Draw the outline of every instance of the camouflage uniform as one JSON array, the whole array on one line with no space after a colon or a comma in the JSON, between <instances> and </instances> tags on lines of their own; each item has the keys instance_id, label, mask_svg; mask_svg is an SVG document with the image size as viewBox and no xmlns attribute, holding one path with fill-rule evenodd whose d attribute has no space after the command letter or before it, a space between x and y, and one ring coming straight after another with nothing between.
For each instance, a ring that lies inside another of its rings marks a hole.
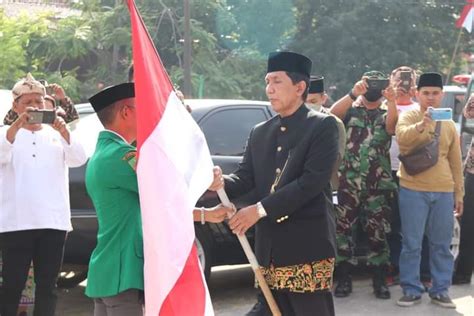
<instances>
[{"instance_id":1,"label":"camouflage uniform","mask_svg":"<svg viewBox=\"0 0 474 316\"><path fill-rule=\"evenodd\" d=\"M396 184L392 179L389 151L391 143L391 136L385 131L386 107L382 106L373 110L368 110L361 104L354 104L348 111L344 120L347 134L347 148L339 172L340 186L338 192L338 204L336 208L337 224L337 241L338 251L337 262L353 261L354 247L353 237L358 230L358 223L363 224L368 237L368 244L369 248L368 263L372 265L379 265L387 263L389 259L389 250L385 235L390 231L390 225L388 220L390 211L388 199L396 188Z\"/></svg>"},{"instance_id":2,"label":"camouflage uniform","mask_svg":"<svg viewBox=\"0 0 474 316\"><path fill-rule=\"evenodd\" d=\"M56 101L57 107L59 107L63 109L65 113L63 117L66 123L72 122L73 121L79 118L79 116L74 106L74 104L70 98L66 96L65 99L57 100ZM5 125L11 125L18 117L17 113L10 109L6 115L3 121L4 126Z\"/></svg>"}]
</instances>

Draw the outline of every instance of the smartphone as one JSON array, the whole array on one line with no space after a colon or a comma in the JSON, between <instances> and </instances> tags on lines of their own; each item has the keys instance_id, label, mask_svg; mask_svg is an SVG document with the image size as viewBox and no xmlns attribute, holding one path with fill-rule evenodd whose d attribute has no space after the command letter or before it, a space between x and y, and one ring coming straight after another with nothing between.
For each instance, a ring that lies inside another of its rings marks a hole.
<instances>
[{"instance_id":1,"label":"smartphone","mask_svg":"<svg viewBox=\"0 0 474 316\"><path fill-rule=\"evenodd\" d=\"M56 112L53 110L37 110L27 113L31 116L30 117L28 121L29 124L53 124L56 118Z\"/></svg>"},{"instance_id":2,"label":"smartphone","mask_svg":"<svg viewBox=\"0 0 474 316\"><path fill-rule=\"evenodd\" d=\"M431 106L428 110L432 120L437 121L447 121L452 120L452 109L450 108L433 108Z\"/></svg>"},{"instance_id":3,"label":"smartphone","mask_svg":"<svg viewBox=\"0 0 474 316\"><path fill-rule=\"evenodd\" d=\"M45 91L47 95L48 95L52 96L54 92L51 86L49 86L47 81L45 79L41 79L39 80L38 80L45 88L46 91Z\"/></svg>"},{"instance_id":4,"label":"smartphone","mask_svg":"<svg viewBox=\"0 0 474 316\"><path fill-rule=\"evenodd\" d=\"M388 87L389 83L389 79L367 79L367 81L368 89L375 90L383 90Z\"/></svg>"},{"instance_id":5,"label":"smartphone","mask_svg":"<svg viewBox=\"0 0 474 316\"><path fill-rule=\"evenodd\" d=\"M51 86L45 86L46 94L50 96L53 96L54 94L54 92Z\"/></svg>"},{"instance_id":6,"label":"smartphone","mask_svg":"<svg viewBox=\"0 0 474 316\"><path fill-rule=\"evenodd\" d=\"M411 75L412 75L411 71L401 71L400 74L400 84L399 86L405 90L407 92L409 92L411 87L412 79Z\"/></svg>"}]
</instances>

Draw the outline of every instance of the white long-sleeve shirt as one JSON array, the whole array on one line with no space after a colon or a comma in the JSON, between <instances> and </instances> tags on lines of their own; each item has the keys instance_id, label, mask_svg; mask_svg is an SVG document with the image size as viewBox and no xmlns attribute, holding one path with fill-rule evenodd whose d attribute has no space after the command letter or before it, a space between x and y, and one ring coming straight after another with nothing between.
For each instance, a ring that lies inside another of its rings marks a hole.
<instances>
[{"instance_id":1,"label":"white long-sleeve shirt","mask_svg":"<svg viewBox=\"0 0 474 316\"><path fill-rule=\"evenodd\" d=\"M392 138L390 152L391 163L391 167L392 171L398 171L398 170L400 166L400 162L398 156L400 152L399 151L399 146L396 139L395 135L393 135ZM403 105L397 104L397 110L399 117L401 113L411 110L417 109L419 108L419 104L415 102L411 102L413 103L407 105Z\"/></svg>"},{"instance_id":2,"label":"white long-sleeve shirt","mask_svg":"<svg viewBox=\"0 0 474 316\"><path fill-rule=\"evenodd\" d=\"M58 132L48 125L43 125L42 129L34 132L23 129L19 130L12 144L6 139L6 133L9 126L0 127L0 233L5 232L35 229L54 229L68 231L72 230L70 215L68 167L77 167L85 163L87 159L85 152L81 144L76 141L74 135L70 134L70 144L68 144Z\"/></svg>"}]
</instances>

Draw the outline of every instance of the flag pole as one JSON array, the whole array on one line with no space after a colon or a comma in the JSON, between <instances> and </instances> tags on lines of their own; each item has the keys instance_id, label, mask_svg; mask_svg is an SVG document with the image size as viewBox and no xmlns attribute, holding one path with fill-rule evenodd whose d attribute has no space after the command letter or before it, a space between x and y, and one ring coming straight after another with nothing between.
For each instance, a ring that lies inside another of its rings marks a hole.
<instances>
[{"instance_id":1,"label":"flag pole","mask_svg":"<svg viewBox=\"0 0 474 316\"><path fill-rule=\"evenodd\" d=\"M237 235L239 241L255 274L259 285L269 306L273 316L280 316L282 315L276 302L271 292L259 267L258 262L245 234L241 235ZM229 207L233 207L224 189L218 189L217 193L220 199L224 206Z\"/></svg>"},{"instance_id":2,"label":"flag pole","mask_svg":"<svg viewBox=\"0 0 474 316\"><path fill-rule=\"evenodd\" d=\"M454 60L456 56L458 49L462 33L463 28L461 27L459 32L458 35L454 50L452 56L451 60L449 65L445 83L446 86L448 84L450 79L451 73L453 66Z\"/></svg>"}]
</instances>

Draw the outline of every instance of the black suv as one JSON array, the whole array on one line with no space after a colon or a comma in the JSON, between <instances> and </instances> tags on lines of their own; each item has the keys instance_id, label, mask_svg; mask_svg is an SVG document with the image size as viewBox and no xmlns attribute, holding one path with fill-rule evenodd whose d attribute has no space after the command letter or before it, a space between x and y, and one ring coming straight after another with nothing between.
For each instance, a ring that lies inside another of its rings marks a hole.
<instances>
[{"instance_id":1,"label":"black suv","mask_svg":"<svg viewBox=\"0 0 474 316\"><path fill-rule=\"evenodd\" d=\"M237 100L185 100L192 109L192 116L204 132L215 165L220 165L225 174L230 173L235 170L242 158L247 138L252 127L258 123L269 119L274 115L268 102ZM71 288L86 278L89 259L96 243L97 225L96 215L91 201L86 192L84 180L86 166L70 169L70 191L72 222L74 229L69 235L66 243L63 270L58 285ZM247 261L236 237L229 229L226 223L202 225L196 222L196 238L200 259L205 271L206 277L210 276L211 267L217 265L246 263ZM88 156L92 155L94 150L98 132L102 129L101 125L89 104L80 104L76 106L81 118L79 121L71 123L71 129L84 145ZM206 192L198 202L198 206L211 206L219 203L216 194L211 192ZM250 194L236 202L240 208L252 199ZM249 231L248 236L253 243L253 231Z\"/></svg>"}]
</instances>

